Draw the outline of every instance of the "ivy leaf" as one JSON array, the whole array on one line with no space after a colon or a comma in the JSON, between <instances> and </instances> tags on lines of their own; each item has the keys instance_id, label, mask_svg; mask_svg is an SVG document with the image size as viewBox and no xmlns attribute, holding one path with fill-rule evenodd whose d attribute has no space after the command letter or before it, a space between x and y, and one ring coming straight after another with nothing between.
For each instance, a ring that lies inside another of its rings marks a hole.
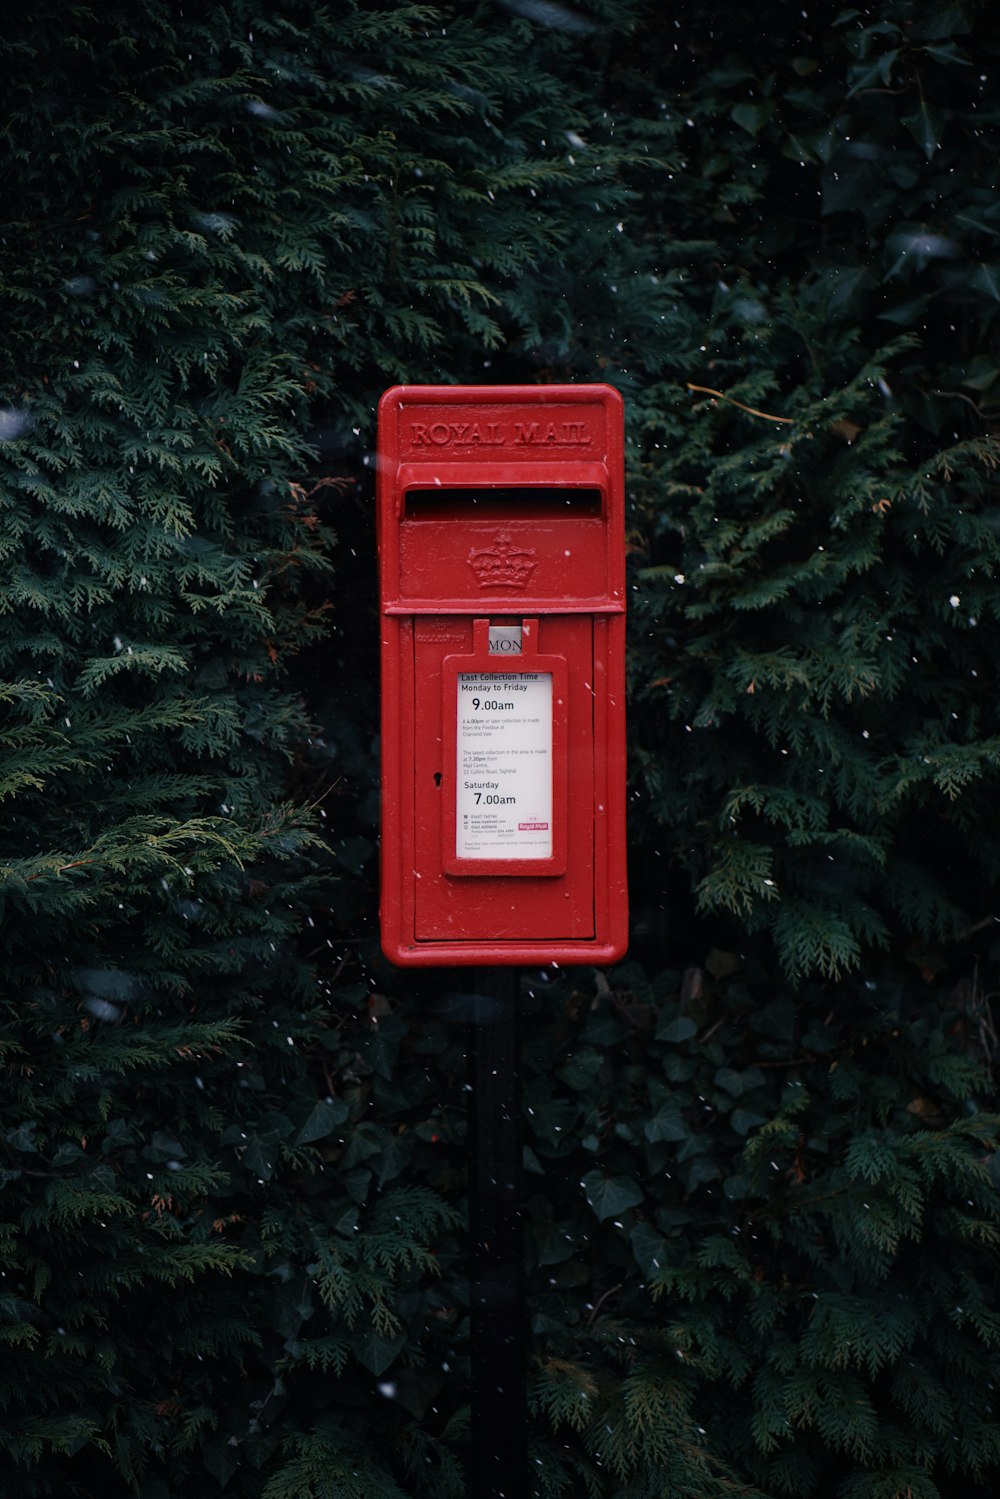
<instances>
[{"instance_id":1,"label":"ivy leaf","mask_svg":"<svg viewBox=\"0 0 1000 1499\"><path fill-rule=\"evenodd\" d=\"M272 1135L260 1136L254 1135L248 1141L243 1158L243 1163L247 1170L264 1183L272 1178L280 1142Z\"/></svg>"},{"instance_id":2,"label":"ivy leaf","mask_svg":"<svg viewBox=\"0 0 1000 1499\"><path fill-rule=\"evenodd\" d=\"M642 1202L643 1192L632 1178L624 1176L607 1177L601 1171L591 1171L582 1181L588 1203L600 1221L605 1221Z\"/></svg>"},{"instance_id":3,"label":"ivy leaf","mask_svg":"<svg viewBox=\"0 0 1000 1499\"><path fill-rule=\"evenodd\" d=\"M525 1102L532 1129L538 1138L556 1147L566 1138L578 1115L578 1108L572 1101L552 1096L544 1079L525 1090Z\"/></svg>"},{"instance_id":4,"label":"ivy leaf","mask_svg":"<svg viewBox=\"0 0 1000 1499\"><path fill-rule=\"evenodd\" d=\"M945 122L945 114L940 110L927 104L922 98L917 108L912 114L902 117L902 123L914 138L929 161L939 146Z\"/></svg>"},{"instance_id":5,"label":"ivy leaf","mask_svg":"<svg viewBox=\"0 0 1000 1499\"><path fill-rule=\"evenodd\" d=\"M549 1220L539 1232L537 1236L538 1259L539 1265L552 1265L562 1263L579 1253L585 1246L585 1240L580 1232L574 1228L571 1220L564 1220L557 1223Z\"/></svg>"},{"instance_id":6,"label":"ivy leaf","mask_svg":"<svg viewBox=\"0 0 1000 1499\"><path fill-rule=\"evenodd\" d=\"M730 1115L730 1122L735 1132L745 1137L754 1128L767 1122L765 1116L756 1112L741 1108L735 1108Z\"/></svg>"},{"instance_id":7,"label":"ivy leaf","mask_svg":"<svg viewBox=\"0 0 1000 1499\"><path fill-rule=\"evenodd\" d=\"M730 116L736 124L753 136L757 136L773 112L773 104L769 103L742 103L735 106L730 112Z\"/></svg>"},{"instance_id":8,"label":"ivy leaf","mask_svg":"<svg viewBox=\"0 0 1000 1499\"><path fill-rule=\"evenodd\" d=\"M919 324L925 315L929 299L927 295L921 295L889 307L877 314L881 320L894 323L904 327L913 327Z\"/></svg>"},{"instance_id":9,"label":"ivy leaf","mask_svg":"<svg viewBox=\"0 0 1000 1499\"><path fill-rule=\"evenodd\" d=\"M24 1153L36 1153L38 1148L34 1139L34 1134L37 1127L35 1121L24 1121L17 1128L6 1135L6 1142L14 1149Z\"/></svg>"},{"instance_id":10,"label":"ivy leaf","mask_svg":"<svg viewBox=\"0 0 1000 1499\"><path fill-rule=\"evenodd\" d=\"M238 1448L213 1437L202 1445L202 1458L206 1469L224 1490L239 1465Z\"/></svg>"},{"instance_id":11,"label":"ivy leaf","mask_svg":"<svg viewBox=\"0 0 1000 1499\"><path fill-rule=\"evenodd\" d=\"M982 292L993 301L1000 302L1000 267L980 263L976 268L969 279L969 284L977 290ZM967 381L962 383L971 383Z\"/></svg>"},{"instance_id":12,"label":"ivy leaf","mask_svg":"<svg viewBox=\"0 0 1000 1499\"><path fill-rule=\"evenodd\" d=\"M143 1149L142 1154L145 1160L156 1163L162 1163L172 1159L177 1159L185 1157L186 1153L180 1142L173 1137L157 1129L153 1134L149 1145Z\"/></svg>"},{"instance_id":13,"label":"ivy leaf","mask_svg":"<svg viewBox=\"0 0 1000 1499\"><path fill-rule=\"evenodd\" d=\"M972 66L972 59L953 40L943 42L928 42L923 49L938 62L947 65Z\"/></svg>"},{"instance_id":14,"label":"ivy leaf","mask_svg":"<svg viewBox=\"0 0 1000 1499\"><path fill-rule=\"evenodd\" d=\"M686 1140L691 1131L682 1116L679 1107L675 1104L665 1104L658 1112L644 1124L643 1131L648 1141L652 1143L663 1141L674 1142Z\"/></svg>"},{"instance_id":15,"label":"ivy leaf","mask_svg":"<svg viewBox=\"0 0 1000 1499\"><path fill-rule=\"evenodd\" d=\"M357 1166L378 1155L383 1148L385 1140L385 1129L371 1121L363 1121L354 1128L349 1143L341 1162L342 1166L346 1168Z\"/></svg>"},{"instance_id":16,"label":"ivy leaf","mask_svg":"<svg viewBox=\"0 0 1000 1499\"><path fill-rule=\"evenodd\" d=\"M414 1135L408 1132L401 1134L394 1134L389 1136L382 1151L372 1163L378 1171L378 1183L379 1187L400 1175L409 1164L413 1156L416 1143Z\"/></svg>"},{"instance_id":17,"label":"ivy leaf","mask_svg":"<svg viewBox=\"0 0 1000 1499\"><path fill-rule=\"evenodd\" d=\"M707 1155L699 1154L681 1167L681 1178L686 1191L692 1191L698 1185L718 1178L720 1174L718 1167Z\"/></svg>"},{"instance_id":18,"label":"ivy leaf","mask_svg":"<svg viewBox=\"0 0 1000 1499\"><path fill-rule=\"evenodd\" d=\"M923 42L940 41L953 36L967 34L970 30L970 23L961 4L955 3L940 9L934 7L926 17L921 17L913 29L914 38Z\"/></svg>"},{"instance_id":19,"label":"ivy leaf","mask_svg":"<svg viewBox=\"0 0 1000 1499\"><path fill-rule=\"evenodd\" d=\"M319 1100L314 1107L294 1140L294 1145L302 1145L325 1138L335 1129L345 1122L349 1114L348 1106L341 1098Z\"/></svg>"},{"instance_id":20,"label":"ivy leaf","mask_svg":"<svg viewBox=\"0 0 1000 1499\"><path fill-rule=\"evenodd\" d=\"M372 1175L371 1171L363 1168L347 1171L342 1180L343 1188L351 1199L360 1205L365 1203L368 1196Z\"/></svg>"},{"instance_id":21,"label":"ivy leaf","mask_svg":"<svg viewBox=\"0 0 1000 1499\"><path fill-rule=\"evenodd\" d=\"M695 1156L712 1151L713 1141L709 1134L689 1131L685 1141L677 1153L677 1160L683 1162Z\"/></svg>"},{"instance_id":22,"label":"ivy leaf","mask_svg":"<svg viewBox=\"0 0 1000 1499\"><path fill-rule=\"evenodd\" d=\"M744 1070L738 1070L728 1067L720 1067L714 1075L714 1083L736 1099L748 1090L761 1086L765 1081L764 1075L758 1067L753 1066Z\"/></svg>"},{"instance_id":23,"label":"ivy leaf","mask_svg":"<svg viewBox=\"0 0 1000 1499\"><path fill-rule=\"evenodd\" d=\"M593 1088L597 1077L604 1063L604 1059L601 1053L589 1047L583 1047L559 1069L559 1077L577 1092L585 1092Z\"/></svg>"},{"instance_id":24,"label":"ivy leaf","mask_svg":"<svg viewBox=\"0 0 1000 1499\"><path fill-rule=\"evenodd\" d=\"M71 1141L65 1141L59 1147L51 1159L51 1165L55 1167L69 1165L79 1160L84 1156L84 1152L78 1145Z\"/></svg>"},{"instance_id":25,"label":"ivy leaf","mask_svg":"<svg viewBox=\"0 0 1000 1499\"><path fill-rule=\"evenodd\" d=\"M273 1294L272 1326L286 1339L297 1336L304 1322L312 1316L314 1307L311 1291L312 1283L310 1276L299 1274L287 1283L276 1287Z\"/></svg>"},{"instance_id":26,"label":"ivy leaf","mask_svg":"<svg viewBox=\"0 0 1000 1499\"><path fill-rule=\"evenodd\" d=\"M406 1341L406 1332L401 1332L390 1337L378 1334L370 1325L356 1331L351 1338L351 1347L359 1362L375 1376L382 1374L390 1365L402 1349Z\"/></svg>"},{"instance_id":27,"label":"ivy leaf","mask_svg":"<svg viewBox=\"0 0 1000 1499\"><path fill-rule=\"evenodd\" d=\"M378 1029L365 1039L364 1052L365 1059L374 1072L388 1081L393 1077L399 1046L406 1032L406 1027L398 1016L391 1015L379 1021Z\"/></svg>"},{"instance_id":28,"label":"ivy leaf","mask_svg":"<svg viewBox=\"0 0 1000 1499\"><path fill-rule=\"evenodd\" d=\"M635 1258L644 1276L651 1278L660 1272L667 1263L667 1242L651 1223L644 1221L635 1225L630 1234L630 1240Z\"/></svg>"},{"instance_id":29,"label":"ivy leaf","mask_svg":"<svg viewBox=\"0 0 1000 1499\"><path fill-rule=\"evenodd\" d=\"M670 1020L664 1014L656 1026L656 1040L678 1043L690 1039L696 1035L698 1027L694 1020L687 1016L680 1015Z\"/></svg>"}]
</instances>

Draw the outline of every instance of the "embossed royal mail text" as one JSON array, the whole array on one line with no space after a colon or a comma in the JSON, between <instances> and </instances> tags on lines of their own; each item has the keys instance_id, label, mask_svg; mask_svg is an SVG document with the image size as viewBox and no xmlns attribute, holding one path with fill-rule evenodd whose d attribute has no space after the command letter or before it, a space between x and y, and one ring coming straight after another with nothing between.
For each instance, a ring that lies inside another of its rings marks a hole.
<instances>
[{"instance_id":1,"label":"embossed royal mail text","mask_svg":"<svg viewBox=\"0 0 1000 1499\"><path fill-rule=\"evenodd\" d=\"M529 447L556 448L589 446L593 440L587 422L582 420L492 422L440 421L431 422L413 421L409 423L411 444L415 447L461 448L500 447L518 448Z\"/></svg>"}]
</instances>

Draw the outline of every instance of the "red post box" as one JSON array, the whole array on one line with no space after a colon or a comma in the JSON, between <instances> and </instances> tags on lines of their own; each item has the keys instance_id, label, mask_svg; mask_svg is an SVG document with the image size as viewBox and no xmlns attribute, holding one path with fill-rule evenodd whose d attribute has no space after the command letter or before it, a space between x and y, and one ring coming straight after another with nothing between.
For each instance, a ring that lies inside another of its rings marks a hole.
<instances>
[{"instance_id":1,"label":"red post box","mask_svg":"<svg viewBox=\"0 0 1000 1499\"><path fill-rule=\"evenodd\" d=\"M623 408L620 395L608 385L534 387L398 387L385 392L379 407L378 498L382 640L382 812L381 935L385 955L400 966L607 963L621 957L627 942L625 837Z\"/></svg>"}]
</instances>

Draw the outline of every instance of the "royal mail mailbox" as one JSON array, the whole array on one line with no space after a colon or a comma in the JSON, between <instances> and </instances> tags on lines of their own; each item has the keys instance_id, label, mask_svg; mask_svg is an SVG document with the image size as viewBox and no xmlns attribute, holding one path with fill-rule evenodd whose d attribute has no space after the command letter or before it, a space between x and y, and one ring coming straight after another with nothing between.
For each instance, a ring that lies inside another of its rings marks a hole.
<instances>
[{"instance_id":1,"label":"royal mail mailbox","mask_svg":"<svg viewBox=\"0 0 1000 1499\"><path fill-rule=\"evenodd\" d=\"M382 636L382 836L381 933L385 953L397 965L603 963L620 958L626 946L624 670L623 420L621 396L609 386L397 387L385 393L379 407L378 495Z\"/></svg>"}]
</instances>

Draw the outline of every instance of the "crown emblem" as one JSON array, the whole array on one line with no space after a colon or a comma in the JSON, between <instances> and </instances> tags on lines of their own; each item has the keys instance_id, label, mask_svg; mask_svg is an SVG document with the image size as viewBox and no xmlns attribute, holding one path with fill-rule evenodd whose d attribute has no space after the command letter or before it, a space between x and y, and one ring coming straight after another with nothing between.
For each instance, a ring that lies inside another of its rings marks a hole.
<instances>
[{"instance_id":1,"label":"crown emblem","mask_svg":"<svg viewBox=\"0 0 1000 1499\"><path fill-rule=\"evenodd\" d=\"M536 566L535 550L517 546L509 534L499 532L490 547L480 550L470 549L468 562L481 589L510 588L522 588L527 582Z\"/></svg>"}]
</instances>

